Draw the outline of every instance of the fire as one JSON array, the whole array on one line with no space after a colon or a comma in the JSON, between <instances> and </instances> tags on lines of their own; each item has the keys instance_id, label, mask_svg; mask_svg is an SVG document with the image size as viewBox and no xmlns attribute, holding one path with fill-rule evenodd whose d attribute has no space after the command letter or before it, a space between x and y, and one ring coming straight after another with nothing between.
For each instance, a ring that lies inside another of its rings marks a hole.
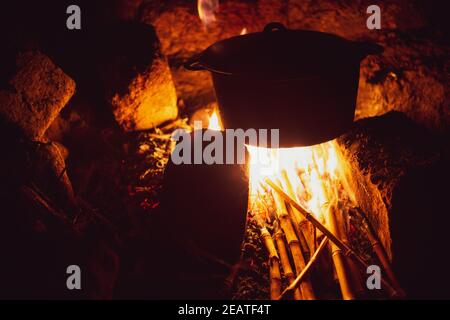
<instances>
[{"instance_id":1,"label":"fire","mask_svg":"<svg viewBox=\"0 0 450 320\"><path fill-rule=\"evenodd\" d=\"M264 179L268 178L279 185L288 194L319 219L323 219L330 204L340 200L356 203L354 193L349 184L351 169L341 153L337 142L333 140L317 145L307 147L285 148L276 149L251 146L247 146L249 157L248 161L249 185L249 210L261 212L271 205L272 200L267 198L273 195L269 187L264 183ZM215 109L209 119L208 129L220 131L224 129L217 109Z\"/></svg>"},{"instance_id":2,"label":"fire","mask_svg":"<svg viewBox=\"0 0 450 320\"><path fill-rule=\"evenodd\" d=\"M267 194L271 192L263 182L266 177L281 186L283 190L321 220L324 217L329 204L339 199L347 199L354 202L354 195L347 183L349 169L339 151L339 147L335 141L330 141L316 146L279 149L271 149L248 146L250 156L249 169L249 178L250 182L249 189L249 209L255 211L262 211L261 207L267 207L271 205L267 203Z\"/></svg>"},{"instance_id":3,"label":"fire","mask_svg":"<svg viewBox=\"0 0 450 320\"><path fill-rule=\"evenodd\" d=\"M209 119L208 130L222 131L223 129L220 118L219 117L217 109L216 111L215 109Z\"/></svg>"},{"instance_id":4,"label":"fire","mask_svg":"<svg viewBox=\"0 0 450 320\"><path fill-rule=\"evenodd\" d=\"M204 26L206 27L217 20L215 14L219 9L219 1L217 0L198 0L197 5L198 14Z\"/></svg>"},{"instance_id":5,"label":"fire","mask_svg":"<svg viewBox=\"0 0 450 320\"><path fill-rule=\"evenodd\" d=\"M241 30L240 35L244 35L248 33L247 28L245 28L245 27Z\"/></svg>"}]
</instances>

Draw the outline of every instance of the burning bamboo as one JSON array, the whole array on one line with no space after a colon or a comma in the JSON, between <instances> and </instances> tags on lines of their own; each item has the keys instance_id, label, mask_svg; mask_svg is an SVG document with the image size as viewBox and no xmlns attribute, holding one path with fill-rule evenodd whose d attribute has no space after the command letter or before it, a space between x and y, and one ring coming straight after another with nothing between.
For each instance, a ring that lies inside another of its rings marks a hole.
<instances>
[{"instance_id":1,"label":"burning bamboo","mask_svg":"<svg viewBox=\"0 0 450 320\"><path fill-rule=\"evenodd\" d=\"M346 266L345 258L340 247L333 243L330 244L332 255L333 261L337 275L343 299L346 300L352 300L356 298L350 281L348 272ZM338 225L335 211L337 206L330 206L328 211L327 222L329 228L331 232L335 235L339 235L338 229Z\"/></svg>"},{"instance_id":2,"label":"burning bamboo","mask_svg":"<svg viewBox=\"0 0 450 320\"><path fill-rule=\"evenodd\" d=\"M268 178L266 178L265 181L270 187L288 203L297 209L309 221L326 236L328 237L330 241L338 247L347 256L354 260L358 265L366 270L370 266L349 247L341 241L310 213L299 204L282 190L278 185L273 182ZM391 297L397 297L399 298L405 296L401 290L400 292L395 289L383 278L381 280L384 288Z\"/></svg>"},{"instance_id":3,"label":"burning bamboo","mask_svg":"<svg viewBox=\"0 0 450 320\"><path fill-rule=\"evenodd\" d=\"M309 227L309 222L304 219L304 218L298 210L291 206L289 212L292 220L295 226L296 230L298 230L299 240L303 236L306 242L307 246L302 246L303 250L308 250L309 252L313 253L315 248L314 242L313 235ZM296 194L293 187L286 170L282 170L281 175L284 188L289 195L294 199L296 199Z\"/></svg>"},{"instance_id":4,"label":"burning bamboo","mask_svg":"<svg viewBox=\"0 0 450 320\"><path fill-rule=\"evenodd\" d=\"M260 216L257 214L253 213L253 216L260 230L261 236L269 256L269 262L270 288L270 298L273 300L277 298L280 294L282 289L282 281L280 269L280 260L274 243L272 237L267 229L262 222Z\"/></svg>"},{"instance_id":5,"label":"burning bamboo","mask_svg":"<svg viewBox=\"0 0 450 320\"><path fill-rule=\"evenodd\" d=\"M319 246L315 252L311 257L304 269L302 271L297 277L283 292L278 298L278 300L280 299L286 294L291 291L295 289L307 274L312 266L316 261L320 254L326 246L328 242L328 238L324 237Z\"/></svg>"},{"instance_id":6,"label":"burning bamboo","mask_svg":"<svg viewBox=\"0 0 450 320\"><path fill-rule=\"evenodd\" d=\"M299 240L302 251L305 258L309 256L311 251L310 251L308 242L302 230L301 225L296 223L293 217L292 212L292 207L288 206L286 206L286 208L288 212L291 219L291 222L296 233L298 240ZM309 232L309 229L305 229L306 232ZM309 222L305 221L303 221L307 223ZM303 223L303 226L308 227L304 225Z\"/></svg>"},{"instance_id":7,"label":"burning bamboo","mask_svg":"<svg viewBox=\"0 0 450 320\"><path fill-rule=\"evenodd\" d=\"M367 291L367 287L364 286L364 281L361 275L361 270L351 258L345 257L345 261L347 266L348 266L349 274L351 285L357 297L362 297Z\"/></svg>"},{"instance_id":8,"label":"burning bamboo","mask_svg":"<svg viewBox=\"0 0 450 320\"><path fill-rule=\"evenodd\" d=\"M403 292L403 290L400 285L390 265L389 260L383 247L378 239L374 234L373 230L364 212L358 207L356 209L361 216L363 220L363 224L368 238L371 244L371 246L389 279L393 285L398 291Z\"/></svg>"},{"instance_id":9,"label":"burning bamboo","mask_svg":"<svg viewBox=\"0 0 450 320\"><path fill-rule=\"evenodd\" d=\"M300 243L296 235L287 210L285 203L283 199L278 193L274 192L273 195L276 209L276 213L281 227L284 232L293 260L295 268L297 274L301 273L301 272L305 266L305 262L301 248ZM304 299L311 300L315 299L315 295L313 291L311 283L306 279L301 286L302 295Z\"/></svg>"},{"instance_id":10,"label":"burning bamboo","mask_svg":"<svg viewBox=\"0 0 450 320\"><path fill-rule=\"evenodd\" d=\"M273 300L277 299L280 296L282 288L282 283L280 269L280 263L278 259L271 259L269 260L270 272L270 299Z\"/></svg>"},{"instance_id":11,"label":"burning bamboo","mask_svg":"<svg viewBox=\"0 0 450 320\"><path fill-rule=\"evenodd\" d=\"M269 232L265 227L261 227L260 231L261 233L261 237L263 238L265 246L269 256L269 259L275 259L273 258L279 259L279 257L276 250L275 245Z\"/></svg>"},{"instance_id":12,"label":"burning bamboo","mask_svg":"<svg viewBox=\"0 0 450 320\"><path fill-rule=\"evenodd\" d=\"M296 197L295 192L292 186L291 182L289 178L286 170L281 170L282 183L284 188L289 195L293 198L295 199ZM294 221L299 223L304 219L300 212L294 208L293 209L293 214L292 216Z\"/></svg>"},{"instance_id":13,"label":"burning bamboo","mask_svg":"<svg viewBox=\"0 0 450 320\"><path fill-rule=\"evenodd\" d=\"M348 274L350 283L353 290L357 297L362 297L367 292L367 288L362 277L362 273L360 268L356 264L353 260L348 257L343 257L345 258L345 262L348 268ZM346 221L348 221L348 215L344 215L344 210L339 210L335 213L338 215L337 220L343 222L338 225L338 233L342 241L348 246L351 246L348 238L347 226Z\"/></svg>"},{"instance_id":14,"label":"burning bamboo","mask_svg":"<svg viewBox=\"0 0 450 320\"><path fill-rule=\"evenodd\" d=\"M282 231L278 226L278 224L275 220L274 225L275 232L274 236L277 246L279 254L281 264L284 274L288 280L290 285L295 279L295 275L292 269L291 264L289 260L288 252L285 245L284 239L284 235ZM302 296L301 291L297 288L294 292L294 300L302 300Z\"/></svg>"}]
</instances>

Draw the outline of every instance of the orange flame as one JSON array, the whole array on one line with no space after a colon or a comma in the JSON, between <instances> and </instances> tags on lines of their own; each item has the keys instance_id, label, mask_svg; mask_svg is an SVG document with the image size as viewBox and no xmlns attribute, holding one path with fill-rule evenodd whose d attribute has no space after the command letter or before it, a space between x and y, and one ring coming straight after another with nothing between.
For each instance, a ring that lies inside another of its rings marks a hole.
<instances>
[{"instance_id":1,"label":"orange flame","mask_svg":"<svg viewBox=\"0 0 450 320\"><path fill-rule=\"evenodd\" d=\"M217 0L198 0L197 5L198 14L204 26L207 27L212 23L216 21L216 17L215 14L219 9L219 1Z\"/></svg>"},{"instance_id":2,"label":"orange flame","mask_svg":"<svg viewBox=\"0 0 450 320\"><path fill-rule=\"evenodd\" d=\"M345 161L339 151L339 147L335 141L330 141L322 144L308 147L277 149L271 149L247 146L250 155L249 174L250 185L249 190L250 195L249 208L256 208L262 205L257 203L263 194L267 192L262 183L266 177L280 183L284 191L289 194L319 219L324 219L328 204L344 196L354 202L355 196L346 183L348 169Z\"/></svg>"},{"instance_id":3,"label":"orange flame","mask_svg":"<svg viewBox=\"0 0 450 320\"><path fill-rule=\"evenodd\" d=\"M222 126L220 118L217 110L214 110L209 119L208 129L210 130L221 131L223 130L223 126Z\"/></svg>"},{"instance_id":4,"label":"orange flame","mask_svg":"<svg viewBox=\"0 0 450 320\"><path fill-rule=\"evenodd\" d=\"M244 35L248 33L247 28L245 28L245 27L241 30L240 35Z\"/></svg>"},{"instance_id":5,"label":"orange flame","mask_svg":"<svg viewBox=\"0 0 450 320\"><path fill-rule=\"evenodd\" d=\"M284 191L315 215L316 218L323 221L329 206L340 198L356 205L356 197L350 186L349 180L351 171L349 165L340 151L339 144L334 140L317 145L307 147L285 148L276 149L251 146L247 145L247 149L249 153L249 210L263 212L270 204L265 203L271 191L263 182L265 178L269 178L280 185ZM220 131L224 129L218 110L214 109L209 119L208 129Z\"/></svg>"}]
</instances>

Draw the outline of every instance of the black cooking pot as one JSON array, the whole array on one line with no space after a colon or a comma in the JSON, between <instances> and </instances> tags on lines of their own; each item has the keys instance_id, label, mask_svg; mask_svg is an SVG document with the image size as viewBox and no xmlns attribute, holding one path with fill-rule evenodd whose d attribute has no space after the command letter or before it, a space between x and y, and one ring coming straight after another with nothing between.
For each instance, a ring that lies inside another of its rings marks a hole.
<instances>
[{"instance_id":1,"label":"black cooking pot","mask_svg":"<svg viewBox=\"0 0 450 320\"><path fill-rule=\"evenodd\" d=\"M190 70L207 70L211 72L223 122L226 128L280 129L280 147L288 147L312 145L333 139L350 128L353 122L358 86L360 61L369 54L382 52L382 48L376 44L353 42L328 33L300 30L289 30L279 23L270 23L260 32L237 36L217 42L186 63L185 67Z\"/></svg>"}]
</instances>

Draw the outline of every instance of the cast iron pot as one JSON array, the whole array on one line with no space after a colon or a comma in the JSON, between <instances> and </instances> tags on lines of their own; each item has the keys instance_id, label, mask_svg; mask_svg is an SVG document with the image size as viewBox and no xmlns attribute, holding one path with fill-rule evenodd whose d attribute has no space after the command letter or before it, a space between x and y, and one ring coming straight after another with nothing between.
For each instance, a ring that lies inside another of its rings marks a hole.
<instances>
[{"instance_id":1,"label":"cast iron pot","mask_svg":"<svg viewBox=\"0 0 450 320\"><path fill-rule=\"evenodd\" d=\"M207 70L211 72L223 122L226 128L259 129L280 129L280 147L287 147L312 145L333 139L348 130L353 122L357 93L361 60L369 54L382 52L382 47L374 44L349 41L335 35L319 32L300 30L290 30L275 22L267 25L263 31L234 37L217 42L186 63L185 67L190 70Z\"/></svg>"}]
</instances>

